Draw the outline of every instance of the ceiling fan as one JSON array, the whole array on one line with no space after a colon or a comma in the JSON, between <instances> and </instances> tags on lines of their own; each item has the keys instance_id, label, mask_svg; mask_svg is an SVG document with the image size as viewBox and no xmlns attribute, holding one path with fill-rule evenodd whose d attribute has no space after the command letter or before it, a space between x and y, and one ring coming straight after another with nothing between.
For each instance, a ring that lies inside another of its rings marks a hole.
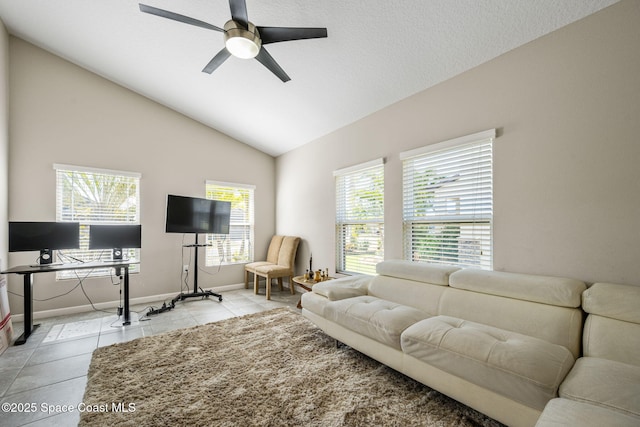
<instances>
[{"instance_id":1,"label":"ceiling fan","mask_svg":"<svg viewBox=\"0 0 640 427\"><path fill-rule=\"evenodd\" d=\"M188 24L224 33L225 47L212 58L202 71L210 74L232 55L236 57L246 59L255 58L285 83L291 79L267 51L263 45L278 42L327 37L327 28L269 27L256 26L248 20L245 0L229 0L232 19L226 22L223 29L199 20L175 13L143 4L139 4L140 11Z\"/></svg>"}]
</instances>

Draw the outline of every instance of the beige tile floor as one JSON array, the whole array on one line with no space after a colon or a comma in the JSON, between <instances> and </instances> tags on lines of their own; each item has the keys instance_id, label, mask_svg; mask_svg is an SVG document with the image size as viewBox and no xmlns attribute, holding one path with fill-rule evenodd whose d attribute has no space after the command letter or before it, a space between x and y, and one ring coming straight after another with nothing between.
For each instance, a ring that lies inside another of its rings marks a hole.
<instances>
[{"instance_id":1,"label":"beige tile floor","mask_svg":"<svg viewBox=\"0 0 640 427\"><path fill-rule=\"evenodd\" d=\"M0 357L0 426L76 426L79 420L79 411L64 412L64 404L75 408L82 401L92 352L96 348L181 328L189 327L285 306L295 308L301 294L291 295L286 288L282 293L274 289L271 301L266 300L263 288L260 294L254 296L253 289L222 292L223 301L219 302L217 298L201 299L192 298L178 303L173 310L149 317L145 316L150 305L161 306L163 302L131 307L132 325L123 327L113 308L112 313L97 311L74 315L35 320L40 325L23 346L11 346ZM22 333L23 324L14 322L15 337Z\"/></svg>"}]
</instances>

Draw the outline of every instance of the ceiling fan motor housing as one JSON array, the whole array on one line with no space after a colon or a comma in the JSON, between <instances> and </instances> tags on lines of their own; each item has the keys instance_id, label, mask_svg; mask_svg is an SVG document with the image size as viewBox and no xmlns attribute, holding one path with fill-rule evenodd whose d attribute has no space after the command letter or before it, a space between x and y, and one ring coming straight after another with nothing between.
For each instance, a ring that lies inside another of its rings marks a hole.
<instances>
[{"instance_id":1,"label":"ceiling fan motor housing","mask_svg":"<svg viewBox=\"0 0 640 427\"><path fill-rule=\"evenodd\" d=\"M227 49L233 56L244 59L248 59L253 58L258 55L262 44L258 30L252 23L248 22L246 28L234 20L230 20L224 24L224 34L225 46Z\"/></svg>"}]
</instances>

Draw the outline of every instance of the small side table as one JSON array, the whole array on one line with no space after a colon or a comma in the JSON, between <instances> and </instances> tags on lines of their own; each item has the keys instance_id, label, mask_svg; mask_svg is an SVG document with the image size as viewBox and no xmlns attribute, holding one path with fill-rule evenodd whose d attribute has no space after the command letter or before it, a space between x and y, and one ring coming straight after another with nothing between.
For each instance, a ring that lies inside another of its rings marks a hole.
<instances>
[{"instance_id":1,"label":"small side table","mask_svg":"<svg viewBox=\"0 0 640 427\"><path fill-rule=\"evenodd\" d=\"M313 285L317 283L323 283L321 282L316 282L315 280L311 279L305 279L303 275L299 276L296 276L292 278L293 282L308 292L312 290ZM298 302L297 306L298 310L302 308L301 302L301 298ZM334 279L330 277L326 279L323 281Z\"/></svg>"}]
</instances>

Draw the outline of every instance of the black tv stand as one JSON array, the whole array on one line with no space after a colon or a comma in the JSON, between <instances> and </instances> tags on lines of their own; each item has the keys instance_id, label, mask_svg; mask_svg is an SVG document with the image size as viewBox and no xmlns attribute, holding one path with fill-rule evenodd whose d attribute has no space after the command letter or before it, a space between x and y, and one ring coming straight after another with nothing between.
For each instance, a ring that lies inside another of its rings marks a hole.
<instances>
[{"instance_id":1,"label":"black tv stand","mask_svg":"<svg viewBox=\"0 0 640 427\"><path fill-rule=\"evenodd\" d=\"M209 244L198 244L198 235L196 232L195 237L195 243L190 245L185 245L182 247L193 247L195 252L194 257L194 269L193 292L185 293L181 293L174 298L171 304L173 308L176 302L184 300L188 298L207 298L211 296L217 297L220 302L222 301L222 295L216 293L212 291L199 289L198 284L198 248L201 247L212 246Z\"/></svg>"},{"instance_id":2,"label":"black tv stand","mask_svg":"<svg viewBox=\"0 0 640 427\"><path fill-rule=\"evenodd\" d=\"M217 297L219 301L222 301L222 295L213 292L208 290L202 290L198 292L182 293L177 296L172 300L172 304L175 304L175 302L182 301L188 298L196 297L200 297L207 298L211 296Z\"/></svg>"}]
</instances>

